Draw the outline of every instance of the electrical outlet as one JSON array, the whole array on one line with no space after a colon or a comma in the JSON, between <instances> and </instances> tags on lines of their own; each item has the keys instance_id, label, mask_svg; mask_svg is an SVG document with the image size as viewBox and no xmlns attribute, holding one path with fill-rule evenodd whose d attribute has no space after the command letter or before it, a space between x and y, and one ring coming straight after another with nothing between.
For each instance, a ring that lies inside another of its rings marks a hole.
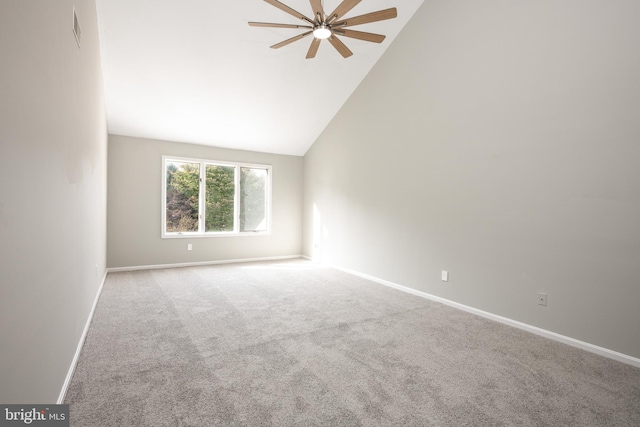
<instances>
[{"instance_id":1,"label":"electrical outlet","mask_svg":"<svg viewBox=\"0 0 640 427\"><path fill-rule=\"evenodd\" d=\"M449 281L448 280L449 275L448 271L443 271L445 270L441 271L441 280L445 282Z\"/></svg>"},{"instance_id":2,"label":"electrical outlet","mask_svg":"<svg viewBox=\"0 0 640 427\"><path fill-rule=\"evenodd\" d=\"M192 244L188 243L190 244L187 244L187 251L192 251Z\"/></svg>"},{"instance_id":3,"label":"electrical outlet","mask_svg":"<svg viewBox=\"0 0 640 427\"><path fill-rule=\"evenodd\" d=\"M538 305L545 306L547 305L547 294L545 293L539 292L538 294L537 292L537 297Z\"/></svg>"}]
</instances>

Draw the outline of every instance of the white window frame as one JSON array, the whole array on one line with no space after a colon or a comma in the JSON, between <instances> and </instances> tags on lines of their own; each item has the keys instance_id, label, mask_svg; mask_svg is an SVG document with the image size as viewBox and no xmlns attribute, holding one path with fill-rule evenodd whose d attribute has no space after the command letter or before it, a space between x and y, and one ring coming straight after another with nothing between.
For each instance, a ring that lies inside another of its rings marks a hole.
<instances>
[{"instance_id":1,"label":"white window frame","mask_svg":"<svg viewBox=\"0 0 640 427\"><path fill-rule=\"evenodd\" d=\"M272 165L225 161L197 158L163 155L161 165L162 169L161 192L161 238L208 238L242 236L262 236L271 234L272 202ZM166 177L167 163L172 161L179 162L200 163L199 212L199 232L166 232ZM234 177L234 231L204 231L206 183L205 177L206 165L231 166L235 168ZM266 231L240 231L240 171L242 167L254 168L267 170L266 197Z\"/></svg>"}]
</instances>

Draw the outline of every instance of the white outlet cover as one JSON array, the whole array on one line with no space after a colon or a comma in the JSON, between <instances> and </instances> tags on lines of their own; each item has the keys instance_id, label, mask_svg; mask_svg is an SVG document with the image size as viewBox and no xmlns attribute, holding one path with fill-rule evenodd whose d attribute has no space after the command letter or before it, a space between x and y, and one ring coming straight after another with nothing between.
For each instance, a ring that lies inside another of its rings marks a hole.
<instances>
[{"instance_id":1,"label":"white outlet cover","mask_svg":"<svg viewBox=\"0 0 640 427\"><path fill-rule=\"evenodd\" d=\"M545 293L538 293L537 296L538 301L538 305L545 306L547 305L547 294Z\"/></svg>"},{"instance_id":2,"label":"white outlet cover","mask_svg":"<svg viewBox=\"0 0 640 427\"><path fill-rule=\"evenodd\" d=\"M448 280L448 271L444 271L444 269L441 273L441 280L447 282Z\"/></svg>"}]
</instances>

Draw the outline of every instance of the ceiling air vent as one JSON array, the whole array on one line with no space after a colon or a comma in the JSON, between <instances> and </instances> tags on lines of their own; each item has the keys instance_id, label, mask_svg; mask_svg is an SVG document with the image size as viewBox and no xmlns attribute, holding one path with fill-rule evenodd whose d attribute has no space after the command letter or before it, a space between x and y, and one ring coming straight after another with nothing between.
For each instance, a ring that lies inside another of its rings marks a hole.
<instances>
[{"instance_id":1,"label":"ceiling air vent","mask_svg":"<svg viewBox=\"0 0 640 427\"><path fill-rule=\"evenodd\" d=\"M80 41L82 33L78 18L76 13L75 6L73 9L73 27L72 27L74 35L78 45L79 48L80 46Z\"/></svg>"}]
</instances>

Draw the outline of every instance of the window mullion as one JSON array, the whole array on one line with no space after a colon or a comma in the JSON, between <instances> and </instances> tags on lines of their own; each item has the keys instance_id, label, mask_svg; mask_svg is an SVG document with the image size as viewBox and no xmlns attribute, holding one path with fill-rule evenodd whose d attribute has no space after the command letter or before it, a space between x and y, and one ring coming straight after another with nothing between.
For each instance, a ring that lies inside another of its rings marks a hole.
<instances>
[{"instance_id":1,"label":"window mullion","mask_svg":"<svg viewBox=\"0 0 640 427\"><path fill-rule=\"evenodd\" d=\"M205 222L206 214L206 165L202 162L200 165L200 175L199 198L199 232L202 233L206 232Z\"/></svg>"},{"instance_id":2,"label":"window mullion","mask_svg":"<svg viewBox=\"0 0 640 427\"><path fill-rule=\"evenodd\" d=\"M238 234L240 227L239 215L240 211L239 203L240 205L240 168L236 165L234 168L234 232Z\"/></svg>"}]
</instances>

